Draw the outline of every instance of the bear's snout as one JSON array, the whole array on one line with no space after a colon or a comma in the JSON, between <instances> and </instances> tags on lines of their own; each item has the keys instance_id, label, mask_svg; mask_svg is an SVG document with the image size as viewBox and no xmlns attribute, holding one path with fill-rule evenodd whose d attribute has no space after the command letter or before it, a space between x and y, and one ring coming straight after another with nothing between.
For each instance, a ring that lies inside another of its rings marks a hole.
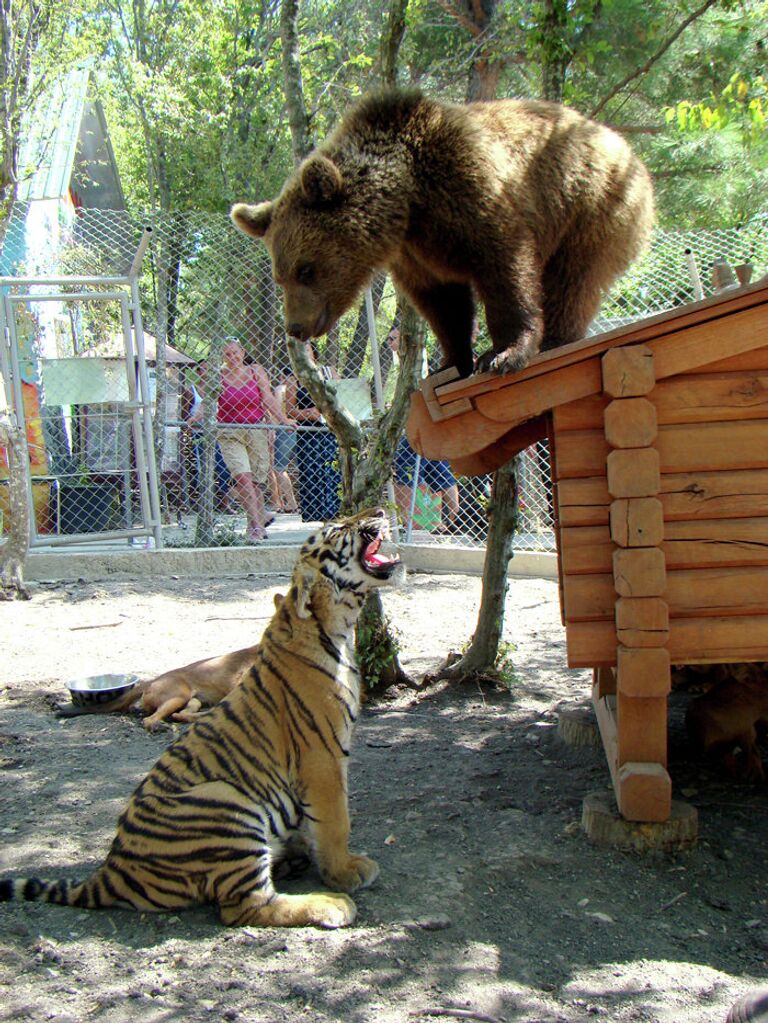
<instances>
[{"instance_id":1,"label":"bear's snout","mask_svg":"<svg viewBox=\"0 0 768 1023\"><path fill-rule=\"evenodd\" d=\"M291 322L286 324L286 331L289 336L302 340L306 340L305 335L305 327L299 322Z\"/></svg>"}]
</instances>

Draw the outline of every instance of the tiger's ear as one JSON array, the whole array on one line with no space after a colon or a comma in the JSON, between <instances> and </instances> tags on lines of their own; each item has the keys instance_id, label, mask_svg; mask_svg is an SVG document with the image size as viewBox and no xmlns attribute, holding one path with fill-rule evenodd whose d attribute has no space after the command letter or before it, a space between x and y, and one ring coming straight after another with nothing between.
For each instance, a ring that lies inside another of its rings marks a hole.
<instances>
[{"instance_id":1,"label":"tiger's ear","mask_svg":"<svg viewBox=\"0 0 768 1023\"><path fill-rule=\"evenodd\" d=\"M311 206L322 206L332 202L341 194L343 181L341 172L335 163L326 157L316 153L306 159L300 170L300 177L302 192L305 199Z\"/></svg>"},{"instance_id":2,"label":"tiger's ear","mask_svg":"<svg viewBox=\"0 0 768 1023\"><path fill-rule=\"evenodd\" d=\"M295 591L295 604L298 617L306 619L311 617L311 597L312 589L315 579L314 573L305 570L297 569L294 574L293 580L293 588Z\"/></svg>"},{"instance_id":3,"label":"tiger's ear","mask_svg":"<svg viewBox=\"0 0 768 1023\"><path fill-rule=\"evenodd\" d=\"M263 237L271 224L273 204L270 200L256 205L250 205L243 203L238 203L233 206L230 212L230 216L236 227L244 233L259 238Z\"/></svg>"}]
</instances>

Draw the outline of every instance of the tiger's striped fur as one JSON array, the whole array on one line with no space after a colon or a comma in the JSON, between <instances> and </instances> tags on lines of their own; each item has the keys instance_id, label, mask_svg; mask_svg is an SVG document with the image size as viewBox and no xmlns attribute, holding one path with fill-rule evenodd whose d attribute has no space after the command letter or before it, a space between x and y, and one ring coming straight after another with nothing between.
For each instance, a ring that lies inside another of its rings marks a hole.
<instances>
[{"instance_id":1,"label":"tiger's striped fur","mask_svg":"<svg viewBox=\"0 0 768 1023\"><path fill-rule=\"evenodd\" d=\"M134 793L121 816L113 843L104 863L83 883L32 879L0 881L0 901L16 898L96 909L116 905L151 911L174 910L197 903L217 903L223 922L230 925L316 926L337 927L352 923L356 907L348 895L329 892L299 895L277 894L270 869L283 846L299 833L306 841L325 884L336 892L349 892L375 881L378 865L366 856L351 854L348 847L347 760L352 732L359 708L359 678L353 655L353 628L369 590L399 581L404 573L397 559L387 560L377 550L389 532L384 512L377 510L328 524L308 538L301 550L288 591L263 635L243 682L165 751Z\"/></svg>"}]
</instances>

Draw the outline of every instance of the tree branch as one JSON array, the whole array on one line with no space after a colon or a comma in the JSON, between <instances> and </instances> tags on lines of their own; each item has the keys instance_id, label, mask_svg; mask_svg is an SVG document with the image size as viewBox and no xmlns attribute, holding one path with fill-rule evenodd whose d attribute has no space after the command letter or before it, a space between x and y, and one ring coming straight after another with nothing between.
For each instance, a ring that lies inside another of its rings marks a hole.
<instances>
[{"instance_id":1,"label":"tree branch","mask_svg":"<svg viewBox=\"0 0 768 1023\"><path fill-rule=\"evenodd\" d=\"M481 27L476 24L459 10L448 0L437 0L438 4L448 14L468 31L472 36L479 36L482 32Z\"/></svg>"},{"instance_id":2,"label":"tree branch","mask_svg":"<svg viewBox=\"0 0 768 1023\"><path fill-rule=\"evenodd\" d=\"M642 66L637 68L609 91L591 111L589 116L594 117L618 94L624 90L631 82L647 73L650 69L666 52L685 30L688 26L699 18L720 0L706 0L703 4L689 15Z\"/></svg>"}]
</instances>

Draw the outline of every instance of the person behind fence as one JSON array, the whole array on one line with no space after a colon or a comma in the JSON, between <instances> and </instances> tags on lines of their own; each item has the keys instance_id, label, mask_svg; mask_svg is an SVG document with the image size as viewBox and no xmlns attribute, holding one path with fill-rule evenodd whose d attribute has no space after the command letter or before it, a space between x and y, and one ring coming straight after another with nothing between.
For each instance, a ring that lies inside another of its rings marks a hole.
<instances>
[{"instance_id":1,"label":"person behind fence","mask_svg":"<svg viewBox=\"0 0 768 1023\"><path fill-rule=\"evenodd\" d=\"M288 416L298 424L295 452L298 475L298 500L302 521L324 521L336 515L340 504L340 474L336 466L338 455L337 439L327 427L320 411L314 404L309 393L293 375L286 378L286 411ZM331 366L320 366L320 371L326 380L338 378ZM311 342L306 342L307 353L314 360L314 353Z\"/></svg>"},{"instance_id":2,"label":"person behind fence","mask_svg":"<svg viewBox=\"0 0 768 1023\"><path fill-rule=\"evenodd\" d=\"M202 390L204 389L207 370L207 363L203 361L197 365L199 390L191 380L188 384L191 397L187 419L188 424L192 427L191 432L194 463L194 474L195 488L199 496L202 484L202 430L194 428L194 424L198 423L202 416ZM220 510L228 510L230 498L229 493L232 482L232 478L224 460L219 443L216 441L214 449L215 455L214 481L216 505Z\"/></svg>"},{"instance_id":3,"label":"person behind fence","mask_svg":"<svg viewBox=\"0 0 768 1023\"><path fill-rule=\"evenodd\" d=\"M256 363L246 365L244 348L237 338L228 338L222 351L221 388L217 406L218 438L224 460L233 478L233 488L246 514L248 541L267 539L266 527L273 519L266 521L263 488L269 479L270 463L267 431L257 425L271 420L286 426L292 425L283 413L271 389L265 368Z\"/></svg>"},{"instance_id":4,"label":"person behind fence","mask_svg":"<svg viewBox=\"0 0 768 1023\"><path fill-rule=\"evenodd\" d=\"M276 499L276 506L279 511L285 513L295 513L299 510L291 479L288 471L291 460L294 456L297 438L296 430L280 427L275 431L272 470L274 479L273 489ZM274 394L283 412L285 413L286 377L274 389Z\"/></svg>"},{"instance_id":5,"label":"person behind fence","mask_svg":"<svg viewBox=\"0 0 768 1023\"><path fill-rule=\"evenodd\" d=\"M458 522L459 508L459 492L457 483L447 462L422 458L419 463L418 479L415 485L422 490L426 489L441 497L441 522L431 531L436 534L454 535L461 532ZM416 455L404 435L399 442L394 461L395 498L401 518L404 522L408 521L416 464ZM390 404L394 393L396 379L399 372L399 354L400 331L396 321L387 335L387 340L392 352L392 363L387 379L384 391L385 404ZM426 357L425 353L424 375L426 374Z\"/></svg>"}]
</instances>

